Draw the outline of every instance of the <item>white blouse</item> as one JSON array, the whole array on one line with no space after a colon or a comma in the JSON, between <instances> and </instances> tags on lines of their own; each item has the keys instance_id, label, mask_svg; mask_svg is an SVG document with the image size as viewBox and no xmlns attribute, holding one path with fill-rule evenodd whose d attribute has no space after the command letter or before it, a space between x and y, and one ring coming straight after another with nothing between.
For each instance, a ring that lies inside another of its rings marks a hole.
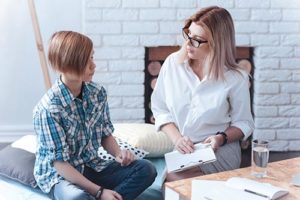
<instances>
[{"instance_id":1,"label":"white blouse","mask_svg":"<svg viewBox=\"0 0 300 200\"><path fill-rule=\"evenodd\" d=\"M198 142L202 141L208 137L215 134L219 131L223 131L230 126L238 127L243 132L245 141L250 136L254 129L254 124L251 112L250 101L248 76L246 72L242 71L239 73L231 70L225 71L225 80L217 80L219 81L210 80L205 77L200 81L189 65L187 61L180 65L177 61L176 53L172 53L165 61L160 72L157 82L151 97L151 106L155 119L155 125L158 131L162 125L172 122L175 123L181 134L189 137L194 142Z\"/></svg>"}]
</instances>

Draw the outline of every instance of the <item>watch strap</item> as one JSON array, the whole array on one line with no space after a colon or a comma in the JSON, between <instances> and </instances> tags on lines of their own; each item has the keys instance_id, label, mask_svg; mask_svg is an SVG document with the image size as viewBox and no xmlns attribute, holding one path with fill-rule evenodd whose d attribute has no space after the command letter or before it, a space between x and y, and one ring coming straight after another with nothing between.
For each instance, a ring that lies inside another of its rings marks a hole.
<instances>
[{"instance_id":1,"label":"watch strap","mask_svg":"<svg viewBox=\"0 0 300 200\"><path fill-rule=\"evenodd\" d=\"M228 139L228 137L226 133L224 132L217 132L216 135L222 135L224 140L223 139L223 144L220 146L223 146L227 143Z\"/></svg>"}]
</instances>

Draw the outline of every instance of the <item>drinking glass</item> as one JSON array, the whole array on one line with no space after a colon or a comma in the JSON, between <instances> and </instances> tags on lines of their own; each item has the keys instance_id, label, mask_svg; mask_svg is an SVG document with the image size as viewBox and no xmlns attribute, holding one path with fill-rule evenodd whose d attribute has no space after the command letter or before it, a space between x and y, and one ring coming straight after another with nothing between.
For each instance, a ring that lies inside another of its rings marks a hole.
<instances>
[{"instance_id":1,"label":"drinking glass","mask_svg":"<svg viewBox=\"0 0 300 200\"><path fill-rule=\"evenodd\" d=\"M252 142L252 146L251 173L254 176L258 178L262 178L266 176L267 176L267 166L269 158L269 152L268 145L268 141L262 140L253 140Z\"/></svg>"}]
</instances>

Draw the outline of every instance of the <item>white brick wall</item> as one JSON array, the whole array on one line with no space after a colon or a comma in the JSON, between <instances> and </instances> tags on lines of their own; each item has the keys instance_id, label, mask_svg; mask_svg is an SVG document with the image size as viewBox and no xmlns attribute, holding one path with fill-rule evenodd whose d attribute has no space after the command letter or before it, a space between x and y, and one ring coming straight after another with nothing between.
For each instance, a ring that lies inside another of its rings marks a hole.
<instances>
[{"instance_id":1,"label":"white brick wall","mask_svg":"<svg viewBox=\"0 0 300 200\"><path fill-rule=\"evenodd\" d=\"M180 45L182 41L181 34L181 29L184 19L193 13L199 8L212 5L219 5L229 10L233 17L236 30L236 41L238 46L254 46L254 63L255 67L253 108L256 128L253 137L271 140L271 149L276 151L283 150L300 150L300 10L300 0L294 0L197 0L89 0L85 0L84 31L93 39L95 46L95 56L97 67L97 72L95 76L95 81L101 82L108 91L111 114L113 121L136 122L143 122L144 118L144 66L145 46Z\"/></svg>"}]
</instances>

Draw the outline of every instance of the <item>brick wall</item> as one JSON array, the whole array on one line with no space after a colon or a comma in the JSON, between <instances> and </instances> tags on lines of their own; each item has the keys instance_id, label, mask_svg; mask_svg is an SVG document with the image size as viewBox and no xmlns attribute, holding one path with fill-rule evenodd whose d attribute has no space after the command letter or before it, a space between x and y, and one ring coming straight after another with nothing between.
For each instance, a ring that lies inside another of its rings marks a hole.
<instances>
[{"instance_id":1,"label":"brick wall","mask_svg":"<svg viewBox=\"0 0 300 200\"><path fill-rule=\"evenodd\" d=\"M193 13L199 8L212 5L219 5L229 10L235 20L237 46L251 46L255 48L254 55L255 70L254 79L254 113L256 129L253 137L271 140L271 150L300 150L300 33L300 1L294 0L250 0L128 0L84 0L84 17L83 25L85 33L93 39L95 46L95 56L97 67L97 72L95 76L95 81L101 82L108 90L110 108L113 121L124 122L144 122L144 71L144 65L145 47L166 45L171 46L182 44L181 29L184 19Z\"/></svg>"}]
</instances>

